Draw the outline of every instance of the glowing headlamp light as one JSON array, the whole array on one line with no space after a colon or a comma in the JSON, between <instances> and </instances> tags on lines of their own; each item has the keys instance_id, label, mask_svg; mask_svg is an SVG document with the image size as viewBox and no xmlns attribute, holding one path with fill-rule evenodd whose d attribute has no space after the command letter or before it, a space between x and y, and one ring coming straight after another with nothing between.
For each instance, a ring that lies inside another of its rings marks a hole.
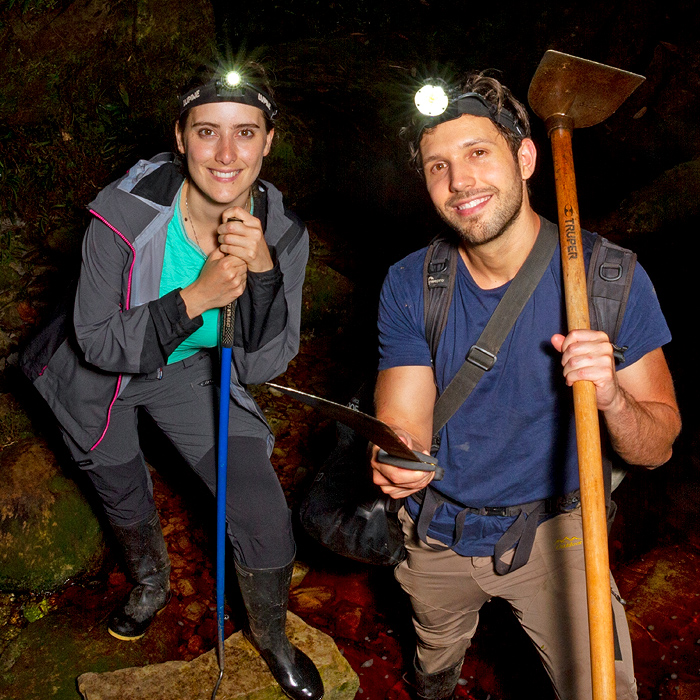
<instances>
[{"instance_id":1,"label":"glowing headlamp light","mask_svg":"<svg viewBox=\"0 0 700 700\"><path fill-rule=\"evenodd\" d=\"M237 71L231 70L206 84L192 89L179 98L181 116L186 111L198 105L216 102L233 102L250 105L260 109L273 121L279 111L272 97L249 82Z\"/></svg>"},{"instance_id":2,"label":"glowing headlamp light","mask_svg":"<svg viewBox=\"0 0 700 700\"><path fill-rule=\"evenodd\" d=\"M440 86L426 84L415 93L414 101L420 113L426 116L433 117L438 116L445 112L449 104L449 100L447 92Z\"/></svg>"},{"instance_id":3,"label":"glowing headlamp light","mask_svg":"<svg viewBox=\"0 0 700 700\"><path fill-rule=\"evenodd\" d=\"M232 88L238 87L243 81L242 76L237 71L234 70L227 72L223 79L223 82L227 87Z\"/></svg>"}]
</instances>

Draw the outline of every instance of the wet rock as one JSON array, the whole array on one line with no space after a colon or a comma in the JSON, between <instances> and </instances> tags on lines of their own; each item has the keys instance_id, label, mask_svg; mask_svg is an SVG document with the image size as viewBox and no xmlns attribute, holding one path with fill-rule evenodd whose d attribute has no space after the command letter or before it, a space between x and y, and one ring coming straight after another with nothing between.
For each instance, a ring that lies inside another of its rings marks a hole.
<instances>
[{"instance_id":1,"label":"wet rock","mask_svg":"<svg viewBox=\"0 0 700 700\"><path fill-rule=\"evenodd\" d=\"M177 589L179 593L182 597L186 597L194 595L197 593L197 589L194 583L190 579L184 578L177 581Z\"/></svg>"},{"instance_id":2,"label":"wet rock","mask_svg":"<svg viewBox=\"0 0 700 700\"><path fill-rule=\"evenodd\" d=\"M190 653L197 656L201 654L204 650L204 646L202 637L197 634L193 634L189 639L187 643L187 648Z\"/></svg>"},{"instance_id":3,"label":"wet rock","mask_svg":"<svg viewBox=\"0 0 700 700\"><path fill-rule=\"evenodd\" d=\"M29 437L33 434L29 418L11 394L6 394L0 393L0 449L16 442L21 439Z\"/></svg>"},{"instance_id":4,"label":"wet rock","mask_svg":"<svg viewBox=\"0 0 700 700\"><path fill-rule=\"evenodd\" d=\"M8 265L0 265L0 290L8 289L19 283L20 275Z\"/></svg>"},{"instance_id":5,"label":"wet rock","mask_svg":"<svg viewBox=\"0 0 700 700\"><path fill-rule=\"evenodd\" d=\"M0 454L0 481L3 485L0 495L0 589L20 591L45 591L54 589L76 575L93 570L101 563L105 551L101 527L94 513L75 482L64 475L48 447L40 439L26 438L4 449Z\"/></svg>"},{"instance_id":6,"label":"wet rock","mask_svg":"<svg viewBox=\"0 0 700 700\"><path fill-rule=\"evenodd\" d=\"M310 569L308 565L297 560L294 564L291 582L290 587L293 588L299 586L308 573Z\"/></svg>"},{"instance_id":7,"label":"wet rock","mask_svg":"<svg viewBox=\"0 0 700 700\"><path fill-rule=\"evenodd\" d=\"M333 598L334 594L333 589L327 586L316 586L314 587L308 587L298 588L290 592L290 599L293 600L297 610L302 611L312 611L321 609L325 604Z\"/></svg>"},{"instance_id":8,"label":"wet rock","mask_svg":"<svg viewBox=\"0 0 700 700\"><path fill-rule=\"evenodd\" d=\"M679 225L691 218L700 215L700 160L694 160L676 166L662 174L648 186L632 194L621 206L621 213L628 234L641 234L657 232L667 226Z\"/></svg>"},{"instance_id":9,"label":"wet rock","mask_svg":"<svg viewBox=\"0 0 700 700\"><path fill-rule=\"evenodd\" d=\"M13 345L13 341L9 334L5 333L4 331L0 330L0 357L5 357L9 355Z\"/></svg>"},{"instance_id":10,"label":"wet rock","mask_svg":"<svg viewBox=\"0 0 700 700\"><path fill-rule=\"evenodd\" d=\"M671 678L663 684L659 697L668 700L697 700L700 696L700 682L692 682Z\"/></svg>"},{"instance_id":11,"label":"wet rock","mask_svg":"<svg viewBox=\"0 0 700 700\"><path fill-rule=\"evenodd\" d=\"M39 314L35 306L27 301L24 300L17 303L16 310L18 316L22 324L33 324L38 320Z\"/></svg>"},{"instance_id":12,"label":"wet rock","mask_svg":"<svg viewBox=\"0 0 700 700\"><path fill-rule=\"evenodd\" d=\"M359 641L364 635L362 623L363 621L363 609L359 606L346 603L345 605L339 607L336 617L336 623L335 628L337 636L348 639Z\"/></svg>"},{"instance_id":13,"label":"wet rock","mask_svg":"<svg viewBox=\"0 0 700 700\"><path fill-rule=\"evenodd\" d=\"M179 700L184 697L193 700L209 700L218 675L218 667L215 649L189 662L175 661L138 668L131 668L108 673L85 673L78 678L78 688L85 700ZM217 695L223 699L280 700L285 697L259 655L241 633L237 632L225 641L225 672ZM325 688L325 700L352 700L359 687L359 679L330 637L306 625L301 619L290 613L287 622L287 632L293 642L309 655L319 669Z\"/></svg>"},{"instance_id":14,"label":"wet rock","mask_svg":"<svg viewBox=\"0 0 700 700\"><path fill-rule=\"evenodd\" d=\"M180 555L170 550L169 553L171 564L171 568L175 570L183 570L188 568L190 564L188 560Z\"/></svg>"},{"instance_id":15,"label":"wet rock","mask_svg":"<svg viewBox=\"0 0 700 700\"><path fill-rule=\"evenodd\" d=\"M25 313L29 307L25 303L22 308L18 302L14 301L5 306L5 307L0 313L0 326L11 332L13 331L17 331L23 328L25 321L20 312L20 307Z\"/></svg>"},{"instance_id":16,"label":"wet rock","mask_svg":"<svg viewBox=\"0 0 700 700\"><path fill-rule=\"evenodd\" d=\"M307 329L321 327L327 323L331 323L334 327L343 325L343 318L347 317L348 309L350 305L349 298L352 294L353 286L349 279L331 268L323 262L312 255L307 266L303 296L302 319L302 327Z\"/></svg>"},{"instance_id":17,"label":"wet rock","mask_svg":"<svg viewBox=\"0 0 700 700\"><path fill-rule=\"evenodd\" d=\"M623 598L627 600L626 609L635 656L635 667L643 670L644 683L657 691L662 687L668 690L662 697L685 698L691 696L670 692L677 687L681 689L684 683L697 686L697 670L700 663L700 650L695 642L700 632L700 600L695 583L700 565L700 551L686 543L682 546L669 546L656 549L639 561L616 572L616 578ZM693 700L700 696L696 693Z\"/></svg>"},{"instance_id":18,"label":"wet rock","mask_svg":"<svg viewBox=\"0 0 700 700\"><path fill-rule=\"evenodd\" d=\"M183 616L189 621L195 624L200 622L207 611L208 607L202 601L196 600L186 606L183 611Z\"/></svg>"},{"instance_id":19,"label":"wet rock","mask_svg":"<svg viewBox=\"0 0 700 700\"><path fill-rule=\"evenodd\" d=\"M76 689L76 677L89 671L104 672L141 664L156 664L174 658L179 628L166 616L158 616L144 638L133 642L120 642L107 633L105 620L118 597L101 595L96 607L75 605L58 612L54 612L29 625L7 647L0 657L0 698L31 700L55 700L80 697Z\"/></svg>"}]
</instances>

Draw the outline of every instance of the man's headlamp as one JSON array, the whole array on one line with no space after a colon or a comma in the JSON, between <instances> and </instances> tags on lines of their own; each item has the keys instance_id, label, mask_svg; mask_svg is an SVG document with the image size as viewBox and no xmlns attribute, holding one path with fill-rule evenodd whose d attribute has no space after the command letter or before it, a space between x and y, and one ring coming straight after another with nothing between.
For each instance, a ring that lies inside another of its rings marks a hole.
<instances>
[{"instance_id":1,"label":"man's headlamp","mask_svg":"<svg viewBox=\"0 0 700 700\"><path fill-rule=\"evenodd\" d=\"M449 104L449 98L445 89L441 86L426 84L416 92L414 99L416 106L421 114L431 117L438 116L445 112Z\"/></svg>"},{"instance_id":2,"label":"man's headlamp","mask_svg":"<svg viewBox=\"0 0 700 700\"><path fill-rule=\"evenodd\" d=\"M486 117L501 125L520 137L525 135L524 131L510 111L505 109L498 111L480 94L474 92L464 93L451 99L445 88L439 85L426 84L417 91L414 99L417 109L425 118L421 130L435 126L441 123L455 119L464 114Z\"/></svg>"},{"instance_id":3,"label":"man's headlamp","mask_svg":"<svg viewBox=\"0 0 700 700\"><path fill-rule=\"evenodd\" d=\"M271 96L244 79L240 73L232 70L221 76L212 80L204 85L191 89L179 98L180 106L180 117L187 110L199 105L217 102L233 102L250 105L259 108L267 115L270 120L274 120L278 112L277 106Z\"/></svg>"}]
</instances>

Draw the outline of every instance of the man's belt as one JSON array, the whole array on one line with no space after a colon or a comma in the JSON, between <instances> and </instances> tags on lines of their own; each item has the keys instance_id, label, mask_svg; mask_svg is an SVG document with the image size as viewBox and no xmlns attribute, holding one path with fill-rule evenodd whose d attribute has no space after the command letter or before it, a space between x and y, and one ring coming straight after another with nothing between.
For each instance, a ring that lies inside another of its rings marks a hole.
<instances>
[{"instance_id":1,"label":"man's belt","mask_svg":"<svg viewBox=\"0 0 700 700\"><path fill-rule=\"evenodd\" d=\"M428 487L412 496L421 506L416 525L418 536L424 543L436 550L453 549L461 540L466 516L470 514L483 516L512 517L516 519L495 545L494 558L496 573L503 575L516 570L527 563L534 541L537 527L540 521L550 515L572 510L580 504L580 491L577 490L563 496L549 498L515 506L487 506L478 508L465 505L432 487ZM427 541L428 529L439 506L446 503L457 506L460 510L455 519L455 536L451 545L438 545ZM515 552L511 564L507 565L500 558L514 546Z\"/></svg>"}]
</instances>

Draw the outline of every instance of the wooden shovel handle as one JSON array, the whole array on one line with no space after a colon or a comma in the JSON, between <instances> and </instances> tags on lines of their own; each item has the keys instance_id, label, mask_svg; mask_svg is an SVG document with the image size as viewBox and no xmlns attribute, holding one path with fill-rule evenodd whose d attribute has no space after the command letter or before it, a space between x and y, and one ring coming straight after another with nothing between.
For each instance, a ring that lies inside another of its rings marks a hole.
<instances>
[{"instance_id":1,"label":"wooden shovel handle","mask_svg":"<svg viewBox=\"0 0 700 700\"><path fill-rule=\"evenodd\" d=\"M595 388L591 381L577 381L573 388L582 510L592 677L592 700L616 700L613 624L607 534L607 520L599 424ZM565 117L558 117L555 122L547 121L553 153L567 316L569 330L590 328L585 271L571 142L573 123Z\"/></svg>"}]
</instances>

